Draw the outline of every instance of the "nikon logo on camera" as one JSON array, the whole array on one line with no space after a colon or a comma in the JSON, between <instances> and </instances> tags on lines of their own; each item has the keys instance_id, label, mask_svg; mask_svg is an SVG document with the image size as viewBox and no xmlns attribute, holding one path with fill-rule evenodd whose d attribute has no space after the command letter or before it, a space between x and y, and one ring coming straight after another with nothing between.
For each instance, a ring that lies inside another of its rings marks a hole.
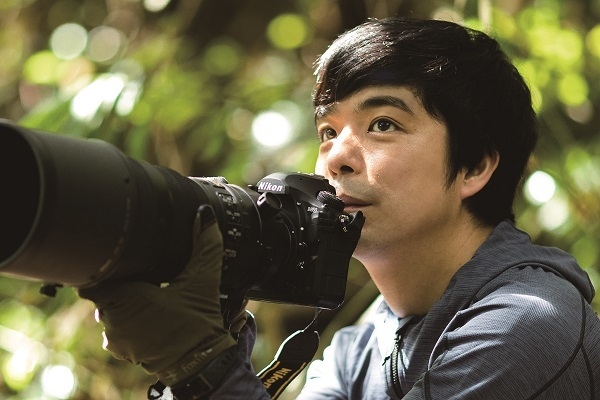
<instances>
[{"instance_id":1,"label":"nikon logo on camera","mask_svg":"<svg viewBox=\"0 0 600 400\"><path fill-rule=\"evenodd\" d=\"M271 182L263 180L258 183L258 188L257 186L258 191L264 192L281 193L286 193L287 186L283 184L279 181L280 182Z\"/></svg>"}]
</instances>

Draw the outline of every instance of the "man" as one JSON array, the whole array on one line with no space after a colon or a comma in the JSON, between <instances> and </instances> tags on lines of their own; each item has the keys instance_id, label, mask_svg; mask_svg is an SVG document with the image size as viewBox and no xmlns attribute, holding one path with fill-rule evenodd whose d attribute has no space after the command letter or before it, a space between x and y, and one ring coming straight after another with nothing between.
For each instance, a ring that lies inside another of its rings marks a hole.
<instances>
[{"instance_id":1,"label":"man","mask_svg":"<svg viewBox=\"0 0 600 400\"><path fill-rule=\"evenodd\" d=\"M320 147L316 172L326 177L346 204L346 212L363 211L366 219L354 257L363 263L385 300L371 322L339 331L322 360L312 363L300 399L600 399L600 321L589 306L595 292L588 278L571 256L557 249L539 247L514 226L513 198L538 135L528 87L493 39L450 22L388 19L368 22L339 37L318 61L313 101ZM209 208L201 207L194 257L173 288L160 289L139 283L112 285L110 290L84 290L80 294L97 302L111 352L142 366L172 388L177 399L209 398L269 398L254 375L248 360L254 329L252 318L242 327L237 347L219 319L217 296L220 238ZM155 318L140 316L134 310L148 310ZM207 289L186 290L201 281Z\"/></svg>"}]
</instances>

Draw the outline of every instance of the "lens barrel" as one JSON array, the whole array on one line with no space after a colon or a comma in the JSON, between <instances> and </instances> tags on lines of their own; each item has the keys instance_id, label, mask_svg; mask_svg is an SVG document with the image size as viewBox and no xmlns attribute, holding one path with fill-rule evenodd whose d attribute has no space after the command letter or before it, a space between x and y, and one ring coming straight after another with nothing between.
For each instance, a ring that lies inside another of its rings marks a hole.
<instances>
[{"instance_id":1,"label":"lens barrel","mask_svg":"<svg viewBox=\"0 0 600 400\"><path fill-rule=\"evenodd\" d=\"M206 194L194 183L173 171L128 158L115 147L103 141L79 138L28 130L7 121L0 121L0 173L4 188L0 201L0 231L3 239L0 243L0 273L18 277L79 287L89 286L107 278L118 279L136 276L152 282L166 281L176 275L190 257L194 216L199 205L208 202Z\"/></svg>"}]
</instances>

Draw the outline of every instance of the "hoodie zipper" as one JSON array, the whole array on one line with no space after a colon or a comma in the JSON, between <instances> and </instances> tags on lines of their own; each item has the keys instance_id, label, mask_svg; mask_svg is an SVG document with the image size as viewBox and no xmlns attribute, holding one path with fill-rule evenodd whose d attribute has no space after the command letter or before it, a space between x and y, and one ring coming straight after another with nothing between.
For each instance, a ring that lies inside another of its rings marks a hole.
<instances>
[{"instance_id":1,"label":"hoodie zipper","mask_svg":"<svg viewBox=\"0 0 600 400\"><path fill-rule=\"evenodd\" d=\"M401 334L398 332L396 336L395 341L394 347L392 351L390 363L391 374L392 382L392 386L395 394L401 399L404 395L400 382L399 374L399 370L398 366L399 364L400 350L399 352L401 338Z\"/></svg>"}]
</instances>

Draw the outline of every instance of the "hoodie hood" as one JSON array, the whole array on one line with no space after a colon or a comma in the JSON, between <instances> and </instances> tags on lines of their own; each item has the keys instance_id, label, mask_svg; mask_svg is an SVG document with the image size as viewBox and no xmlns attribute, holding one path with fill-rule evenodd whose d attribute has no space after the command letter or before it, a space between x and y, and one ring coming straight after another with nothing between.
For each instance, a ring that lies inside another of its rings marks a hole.
<instances>
[{"instance_id":1,"label":"hoodie hood","mask_svg":"<svg viewBox=\"0 0 600 400\"><path fill-rule=\"evenodd\" d=\"M497 225L489 237L476 252L470 261L458 270L450 283L453 288L449 293L455 302L454 307L463 308L465 299L464 295L470 291L474 297L477 290L509 268L528 265L542 268L561 277L576 287L589 304L593 299L595 291L588 275L571 255L557 248L535 245L528 234L516 228L512 222L506 220Z\"/></svg>"}]
</instances>

